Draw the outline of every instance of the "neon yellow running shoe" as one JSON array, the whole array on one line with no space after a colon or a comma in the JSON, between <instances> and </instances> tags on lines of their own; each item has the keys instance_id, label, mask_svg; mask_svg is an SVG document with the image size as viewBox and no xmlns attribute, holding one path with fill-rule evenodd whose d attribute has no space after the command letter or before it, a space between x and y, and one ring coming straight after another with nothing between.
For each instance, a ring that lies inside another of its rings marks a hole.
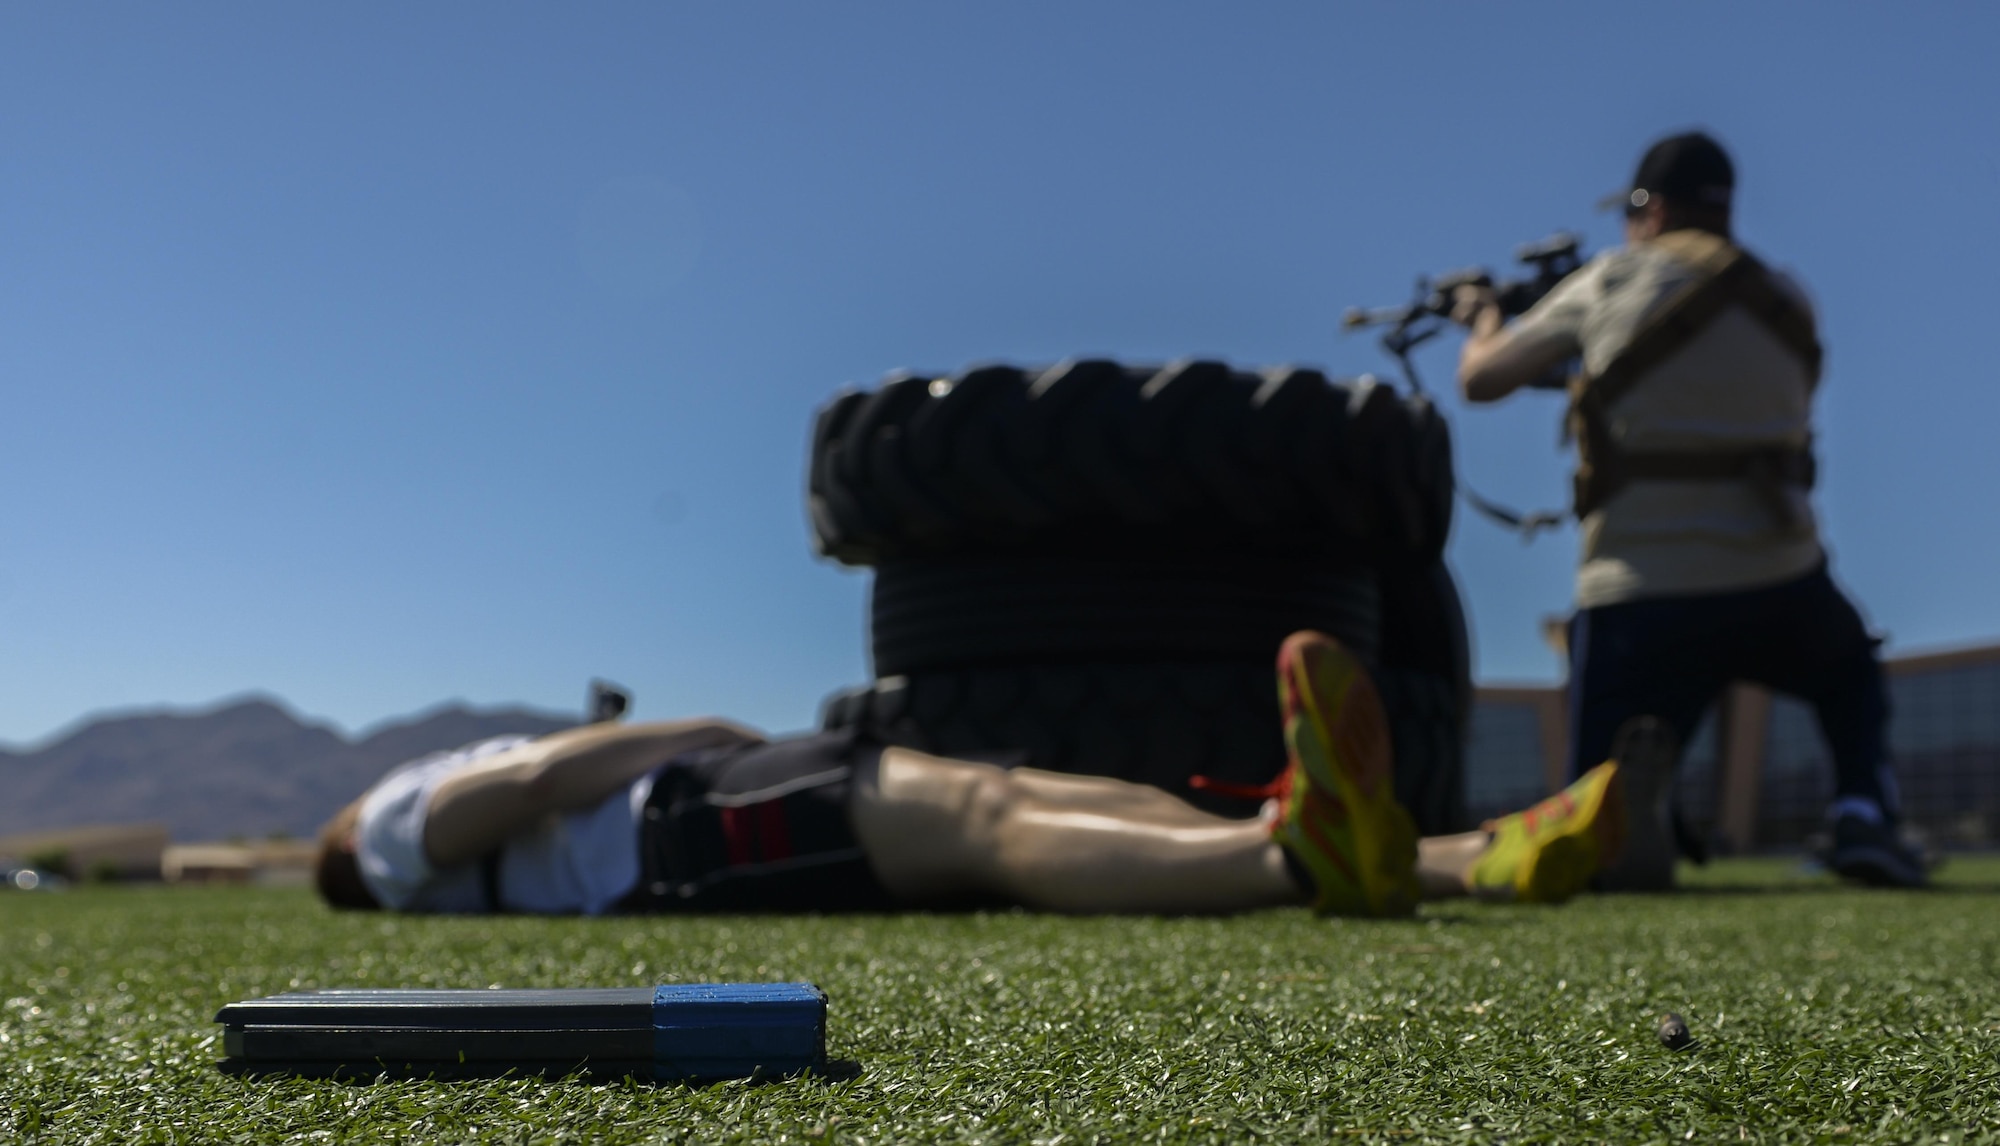
<instances>
[{"instance_id":1,"label":"neon yellow running shoe","mask_svg":"<svg viewBox=\"0 0 2000 1146\"><path fill-rule=\"evenodd\" d=\"M1467 881L1474 895L1530 903L1562 903L1584 889L1596 871L1616 860L1626 836L1626 806L1618 763L1609 761L1591 770L1569 787L1526 810L1486 823L1492 842L1468 871Z\"/></svg>"},{"instance_id":2,"label":"neon yellow running shoe","mask_svg":"<svg viewBox=\"0 0 2000 1146\"><path fill-rule=\"evenodd\" d=\"M1386 717L1374 685L1354 656L1334 640L1314 631L1296 632L1283 643L1278 660L1279 690L1290 762L1281 781L1281 809L1272 827L1273 836L1311 877L1315 891L1312 907L1322 914L1401 916L1412 914L1422 893L1416 876L1417 834L1412 820L1393 795L1392 750Z\"/></svg>"}]
</instances>

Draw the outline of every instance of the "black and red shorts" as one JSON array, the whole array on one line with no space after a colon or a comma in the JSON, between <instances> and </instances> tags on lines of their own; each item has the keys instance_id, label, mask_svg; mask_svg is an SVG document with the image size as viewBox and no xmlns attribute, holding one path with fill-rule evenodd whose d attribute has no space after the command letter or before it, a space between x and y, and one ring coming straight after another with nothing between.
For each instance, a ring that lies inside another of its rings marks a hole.
<instances>
[{"instance_id":1,"label":"black and red shorts","mask_svg":"<svg viewBox=\"0 0 2000 1146\"><path fill-rule=\"evenodd\" d=\"M881 750L844 731L687 753L665 764L656 774L640 830L641 879L620 906L628 911L878 911L899 906L871 869L850 823L848 804L857 768L872 767Z\"/></svg>"}]
</instances>

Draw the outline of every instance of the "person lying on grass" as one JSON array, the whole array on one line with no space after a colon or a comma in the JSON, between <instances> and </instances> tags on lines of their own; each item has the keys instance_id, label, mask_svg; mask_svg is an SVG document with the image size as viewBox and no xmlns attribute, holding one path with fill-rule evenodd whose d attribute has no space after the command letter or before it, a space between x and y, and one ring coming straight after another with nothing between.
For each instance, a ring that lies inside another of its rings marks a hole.
<instances>
[{"instance_id":1,"label":"person lying on grass","mask_svg":"<svg viewBox=\"0 0 2000 1146\"><path fill-rule=\"evenodd\" d=\"M1625 807L1616 763L1606 763L1547 801L1470 833L1421 840L1393 795L1389 735L1377 691L1356 659L1330 637L1303 631L1284 642L1277 664L1289 763L1257 819L1212 816L1157 788L1104 778L1000 767L867 743L846 732L771 740L728 720L589 725L535 739L497 739L401 766L339 812L321 833L316 878L320 894L335 907L441 912L873 911L994 903L1073 913L1222 913L1296 903L1341 916L1406 916L1422 898L1465 895L1557 903L1578 892L1623 842Z\"/></svg>"}]
</instances>

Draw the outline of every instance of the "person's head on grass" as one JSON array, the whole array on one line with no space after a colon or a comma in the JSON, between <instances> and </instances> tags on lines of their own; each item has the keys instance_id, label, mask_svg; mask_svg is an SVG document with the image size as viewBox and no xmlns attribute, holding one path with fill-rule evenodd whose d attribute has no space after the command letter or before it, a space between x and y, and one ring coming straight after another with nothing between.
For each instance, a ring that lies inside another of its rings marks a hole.
<instances>
[{"instance_id":1,"label":"person's head on grass","mask_svg":"<svg viewBox=\"0 0 2000 1146\"><path fill-rule=\"evenodd\" d=\"M321 897L333 908L344 910L377 910L380 904L362 879L356 854L355 833L362 802L357 798L338 811L320 831L315 866L315 885Z\"/></svg>"}]
</instances>

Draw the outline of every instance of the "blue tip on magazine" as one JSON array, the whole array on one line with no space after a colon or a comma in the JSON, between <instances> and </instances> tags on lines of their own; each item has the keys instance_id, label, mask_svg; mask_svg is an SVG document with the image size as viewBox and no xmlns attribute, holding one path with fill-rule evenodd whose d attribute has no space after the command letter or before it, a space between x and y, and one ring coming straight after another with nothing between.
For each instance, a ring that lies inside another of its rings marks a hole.
<instances>
[{"instance_id":1,"label":"blue tip on magazine","mask_svg":"<svg viewBox=\"0 0 2000 1146\"><path fill-rule=\"evenodd\" d=\"M754 1073L791 1073L824 1065L826 995L811 983L774 984L697 984L663 985L655 989L653 1009L654 1071L657 1079L748 1077Z\"/></svg>"},{"instance_id":2,"label":"blue tip on magazine","mask_svg":"<svg viewBox=\"0 0 2000 1146\"><path fill-rule=\"evenodd\" d=\"M511 1074L635 1076L664 1081L780 1076L825 1067L826 995L811 983L665 984L654 988L509 990L364 989L296 992L228 1004L215 1017L224 1027L225 1070L233 1073L359 1079L378 1077L479 1078Z\"/></svg>"}]
</instances>

